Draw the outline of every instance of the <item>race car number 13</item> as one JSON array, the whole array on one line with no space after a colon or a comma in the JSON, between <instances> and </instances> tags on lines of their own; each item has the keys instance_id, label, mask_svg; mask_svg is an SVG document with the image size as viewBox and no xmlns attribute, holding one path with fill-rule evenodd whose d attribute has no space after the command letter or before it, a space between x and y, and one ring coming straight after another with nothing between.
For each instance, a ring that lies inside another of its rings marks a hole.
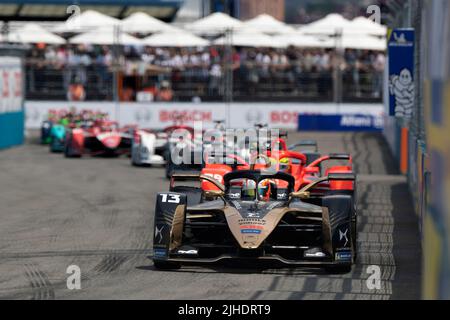
<instances>
[{"instance_id":1,"label":"race car number 13","mask_svg":"<svg viewBox=\"0 0 450 320\"><path fill-rule=\"evenodd\" d=\"M180 195L172 194L161 194L162 198L162 202L169 203L180 203Z\"/></svg>"}]
</instances>

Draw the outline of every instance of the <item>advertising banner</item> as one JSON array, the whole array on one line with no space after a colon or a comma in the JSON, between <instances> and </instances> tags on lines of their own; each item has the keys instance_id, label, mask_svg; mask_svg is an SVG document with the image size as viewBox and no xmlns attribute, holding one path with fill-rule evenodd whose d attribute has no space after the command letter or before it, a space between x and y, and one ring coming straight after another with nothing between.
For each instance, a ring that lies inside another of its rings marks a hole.
<instances>
[{"instance_id":1,"label":"advertising banner","mask_svg":"<svg viewBox=\"0 0 450 320\"><path fill-rule=\"evenodd\" d=\"M415 36L414 29L394 29L390 35L388 46L389 64L389 115L402 118L409 118L412 116L414 104L414 44Z\"/></svg>"},{"instance_id":2,"label":"advertising banner","mask_svg":"<svg viewBox=\"0 0 450 320\"><path fill-rule=\"evenodd\" d=\"M22 94L22 73L21 62L19 58L11 57L0 57L0 97L1 95L0 104L0 114L12 112L21 112L23 107L22 103L23 99Z\"/></svg>"},{"instance_id":3,"label":"advertising banner","mask_svg":"<svg viewBox=\"0 0 450 320\"><path fill-rule=\"evenodd\" d=\"M374 131L381 131L383 128L383 117L379 116L365 115L354 115L350 114L346 115L304 115L300 114L298 117L298 131Z\"/></svg>"},{"instance_id":4,"label":"advertising banner","mask_svg":"<svg viewBox=\"0 0 450 320\"><path fill-rule=\"evenodd\" d=\"M213 127L216 120L230 120L230 128L251 128L257 123L267 124L271 127L283 129L296 129L298 125L298 114L339 114L383 116L383 104L348 104L338 105L330 103L319 104L297 103L281 103L277 104L261 103L234 103L230 105L219 103L120 103L119 107L110 102L79 102L75 103L64 101L27 101L26 106L26 129L39 129L42 121L46 120L49 110L59 110L72 108L106 112L110 115L111 119L117 118L121 125L129 125L134 124L144 128L161 129L174 124L175 120L181 119L184 124L193 125L195 121L201 121L204 128Z\"/></svg>"},{"instance_id":5,"label":"advertising banner","mask_svg":"<svg viewBox=\"0 0 450 320\"><path fill-rule=\"evenodd\" d=\"M24 124L23 101L23 80L22 67L20 58L14 57L2 57L0 59L0 149L16 145L22 144L24 139Z\"/></svg>"}]
</instances>

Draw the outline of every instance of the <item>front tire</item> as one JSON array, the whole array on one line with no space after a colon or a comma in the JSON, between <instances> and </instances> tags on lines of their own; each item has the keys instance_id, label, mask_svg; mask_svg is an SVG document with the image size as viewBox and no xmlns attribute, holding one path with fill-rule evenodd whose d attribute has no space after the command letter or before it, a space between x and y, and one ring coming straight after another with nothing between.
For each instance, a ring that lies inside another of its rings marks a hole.
<instances>
[{"instance_id":1,"label":"front tire","mask_svg":"<svg viewBox=\"0 0 450 320\"><path fill-rule=\"evenodd\" d=\"M76 158L76 157L80 158L82 155L73 152L70 146L70 141L66 143L64 147L64 156L67 158Z\"/></svg>"}]
</instances>

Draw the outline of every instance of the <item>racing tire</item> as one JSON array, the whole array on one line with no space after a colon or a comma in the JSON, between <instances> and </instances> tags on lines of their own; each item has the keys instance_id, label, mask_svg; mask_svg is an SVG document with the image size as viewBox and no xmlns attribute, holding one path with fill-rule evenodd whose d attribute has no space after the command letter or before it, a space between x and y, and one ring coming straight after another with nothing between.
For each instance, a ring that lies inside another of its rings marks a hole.
<instances>
[{"instance_id":1,"label":"racing tire","mask_svg":"<svg viewBox=\"0 0 450 320\"><path fill-rule=\"evenodd\" d=\"M181 263L164 261L160 260L153 260L154 267L159 270L176 270L181 268Z\"/></svg>"},{"instance_id":2,"label":"racing tire","mask_svg":"<svg viewBox=\"0 0 450 320\"><path fill-rule=\"evenodd\" d=\"M67 145L65 145L64 150L64 156L67 158L80 158L83 156L80 154L76 154L72 153L69 146Z\"/></svg>"}]
</instances>

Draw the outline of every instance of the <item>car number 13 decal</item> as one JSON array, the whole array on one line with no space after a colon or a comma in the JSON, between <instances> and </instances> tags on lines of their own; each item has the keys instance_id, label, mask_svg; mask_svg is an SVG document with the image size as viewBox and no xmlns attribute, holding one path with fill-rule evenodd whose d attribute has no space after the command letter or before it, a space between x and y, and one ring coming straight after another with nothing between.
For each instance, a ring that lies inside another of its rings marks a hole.
<instances>
[{"instance_id":1,"label":"car number 13 decal","mask_svg":"<svg viewBox=\"0 0 450 320\"><path fill-rule=\"evenodd\" d=\"M171 203L180 203L180 195L172 194L161 194L162 198L162 202Z\"/></svg>"}]
</instances>

